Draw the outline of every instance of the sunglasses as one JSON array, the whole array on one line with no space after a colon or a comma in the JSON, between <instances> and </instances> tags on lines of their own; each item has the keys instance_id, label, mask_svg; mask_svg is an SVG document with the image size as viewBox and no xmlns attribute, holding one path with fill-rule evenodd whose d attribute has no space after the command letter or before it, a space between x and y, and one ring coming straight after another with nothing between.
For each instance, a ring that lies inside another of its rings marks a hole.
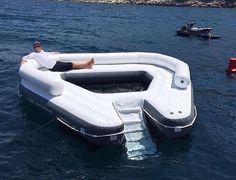
<instances>
[{"instance_id":1,"label":"sunglasses","mask_svg":"<svg viewBox=\"0 0 236 180\"><path fill-rule=\"evenodd\" d=\"M41 47L43 46L40 45L35 45L34 48Z\"/></svg>"}]
</instances>

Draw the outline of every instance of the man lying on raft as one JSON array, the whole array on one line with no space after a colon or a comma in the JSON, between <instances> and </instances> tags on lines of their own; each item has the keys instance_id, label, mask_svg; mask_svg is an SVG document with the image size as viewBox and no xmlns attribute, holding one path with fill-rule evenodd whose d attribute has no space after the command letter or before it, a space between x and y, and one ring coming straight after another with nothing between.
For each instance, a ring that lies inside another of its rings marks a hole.
<instances>
[{"instance_id":1,"label":"man lying on raft","mask_svg":"<svg viewBox=\"0 0 236 180\"><path fill-rule=\"evenodd\" d=\"M38 41L36 41L33 43L33 47L35 52L33 52L26 56L24 56L21 62L21 64L25 63L29 59L33 59L37 60L37 62L51 71L66 71L74 69L79 69L92 68L95 62L93 58L85 62L77 62L79 61L72 62L64 62L56 61L50 58L47 53L43 50L42 44Z\"/></svg>"}]
</instances>

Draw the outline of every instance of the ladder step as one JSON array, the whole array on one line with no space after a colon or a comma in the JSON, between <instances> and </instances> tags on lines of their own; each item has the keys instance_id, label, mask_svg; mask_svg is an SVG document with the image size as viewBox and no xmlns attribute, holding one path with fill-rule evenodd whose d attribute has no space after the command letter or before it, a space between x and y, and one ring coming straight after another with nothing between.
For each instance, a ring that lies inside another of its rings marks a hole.
<instances>
[{"instance_id":1,"label":"ladder step","mask_svg":"<svg viewBox=\"0 0 236 180\"><path fill-rule=\"evenodd\" d=\"M139 108L125 108L119 109L117 108L120 113L128 114L133 113L138 113L142 110Z\"/></svg>"},{"instance_id":2,"label":"ladder step","mask_svg":"<svg viewBox=\"0 0 236 180\"><path fill-rule=\"evenodd\" d=\"M156 147L151 138L148 130L145 124L140 106L138 107L129 108L128 106L125 108L120 109L116 106L117 113L118 113L124 124L124 132L126 140L125 146L127 149L127 154L129 159L139 160L143 159L149 155L153 155L156 151Z\"/></svg>"},{"instance_id":3,"label":"ladder step","mask_svg":"<svg viewBox=\"0 0 236 180\"><path fill-rule=\"evenodd\" d=\"M148 132L147 134L145 131L138 131L140 132L135 132L127 133L125 134L126 138L126 141L129 142L142 140L146 138L149 138Z\"/></svg>"},{"instance_id":4,"label":"ladder step","mask_svg":"<svg viewBox=\"0 0 236 180\"><path fill-rule=\"evenodd\" d=\"M124 126L124 131L125 133L138 132L146 130L139 124L138 124L134 126Z\"/></svg>"}]
</instances>

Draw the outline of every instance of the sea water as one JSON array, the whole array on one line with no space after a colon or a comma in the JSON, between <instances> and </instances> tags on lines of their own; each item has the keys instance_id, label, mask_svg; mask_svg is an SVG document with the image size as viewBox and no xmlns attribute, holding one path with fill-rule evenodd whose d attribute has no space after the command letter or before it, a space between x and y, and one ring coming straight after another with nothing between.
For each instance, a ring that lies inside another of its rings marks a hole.
<instances>
[{"instance_id":1,"label":"sea water","mask_svg":"<svg viewBox=\"0 0 236 180\"><path fill-rule=\"evenodd\" d=\"M236 140L235 136L236 120L236 81L225 76L225 71L230 57L236 56L236 33L235 9L208 8L166 7L149 6L93 4L43 0L0 0L0 7L0 117L0 179L152 179L236 179ZM32 43L36 40L41 40L46 51L58 51L67 53L80 52L150 52L166 54L180 59L189 65L194 92L195 103L198 110L198 117L194 128L189 136L183 139L176 139L172 140L164 139L155 144L156 150L153 156L139 160L132 160L128 158L126 148L120 147L106 147L95 149L90 147L82 140L69 135L60 129L57 123L43 111L21 100L18 95L18 87L20 79L18 71L21 58L32 51ZM174 31L184 24L192 21L196 22L198 27L211 26L214 34L220 35L222 39L209 41L199 38L188 38L176 36Z\"/></svg>"}]
</instances>

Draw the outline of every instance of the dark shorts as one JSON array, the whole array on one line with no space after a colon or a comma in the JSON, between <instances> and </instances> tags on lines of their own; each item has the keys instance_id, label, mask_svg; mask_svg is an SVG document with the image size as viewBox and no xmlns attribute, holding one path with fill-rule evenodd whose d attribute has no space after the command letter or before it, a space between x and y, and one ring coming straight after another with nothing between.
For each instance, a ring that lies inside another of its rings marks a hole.
<instances>
[{"instance_id":1,"label":"dark shorts","mask_svg":"<svg viewBox=\"0 0 236 180\"><path fill-rule=\"evenodd\" d=\"M57 61L53 68L49 70L52 71L62 71L60 72L64 71L68 71L73 69L73 63L69 62L63 62Z\"/></svg>"}]
</instances>

